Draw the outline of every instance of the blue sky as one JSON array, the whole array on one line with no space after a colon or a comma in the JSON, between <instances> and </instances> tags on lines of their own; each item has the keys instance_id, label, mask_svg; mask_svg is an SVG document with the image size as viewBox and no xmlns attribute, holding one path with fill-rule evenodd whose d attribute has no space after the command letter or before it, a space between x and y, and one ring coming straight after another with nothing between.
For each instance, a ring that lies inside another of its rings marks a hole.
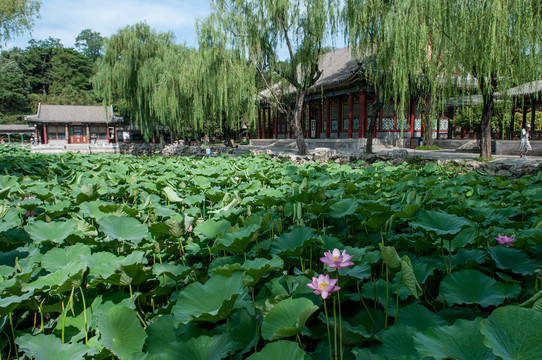
<instances>
[{"instance_id":1,"label":"blue sky","mask_svg":"<svg viewBox=\"0 0 542 360\"><path fill-rule=\"evenodd\" d=\"M197 19L202 19L210 13L209 0L51 0L41 0L40 18L36 19L32 32L23 34L8 42L4 49L8 49L17 46L23 48L27 47L29 39L43 40L49 37L59 38L65 47L73 47L77 36L82 30L89 28L106 37L116 33L122 27L144 21L154 29L160 32L172 31L175 35L177 43L185 43L189 46L197 46L196 25Z\"/></svg>"}]
</instances>

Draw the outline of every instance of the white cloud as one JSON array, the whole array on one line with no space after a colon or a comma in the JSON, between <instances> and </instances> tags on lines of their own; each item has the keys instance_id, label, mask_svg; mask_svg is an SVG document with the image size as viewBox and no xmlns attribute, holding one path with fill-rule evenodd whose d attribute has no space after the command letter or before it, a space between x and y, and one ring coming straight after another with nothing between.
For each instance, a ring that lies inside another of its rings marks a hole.
<instances>
[{"instance_id":1,"label":"white cloud","mask_svg":"<svg viewBox=\"0 0 542 360\"><path fill-rule=\"evenodd\" d=\"M122 27L144 21L154 29L160 32L173 31L179 44L185 42L189 45L195 46L197 42L196 37L196 19L202 19L210 13L208 1L196 0L164 0L160 1L144 0L43 0L40 12L41 17L36 22L32 34L27 34L7 43L7 48L15 46L26 47L29 39L43 40L49 37L60 38L62 43L67 47L72 47L78 34L84 29L88 28L101 33L102 36L109 36L115 33Z\"/></svg>"}]
</instances>

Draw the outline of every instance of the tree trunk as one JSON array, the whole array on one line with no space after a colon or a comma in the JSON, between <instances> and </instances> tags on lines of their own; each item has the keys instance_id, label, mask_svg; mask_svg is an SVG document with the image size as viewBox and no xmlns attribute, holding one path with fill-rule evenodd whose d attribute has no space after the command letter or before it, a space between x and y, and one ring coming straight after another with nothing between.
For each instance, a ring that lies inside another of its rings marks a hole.
<instances>
[{"instance_id":1,"label":"tree trunk","mask_svg":"<svg viewBox=\"0 0 542 360\"><path fill-rule=\"evenodd\" d=\"M376 122L379 117L379 114L383 106L383 102L376 101L373 105L373 109L371 116L371 121L368 125L367 134L366 148L365 150L367 154L372 154L373 152L372 145L373 147L373 135L374 129Z\"/></svg>"},{"instance_id":2,"label":"tree trunk","mask_svg":"<svg viewBox=\"0 0 542 360\"><path fill-rule=\"evenodd\" d=\"M295 138L298 149L298 155L308 155L307 147L304 136L303 132L302 115L303 104L305 95L305 91L299 91L298 94L296 103L293 112L292 117L289 122L291 126L294 131Z\"/></svg>"},{"instance_id":3,"label":"tree trunk","mask_svg":"<svg viewBox=\"0 0 542 360\"><path fill-rule=\"evenodd\" d=\"M486 158L490 158L492 154L491 139L491 124L494 108L493 93L487 95L483 95L483 105L482 116L480 126L481 141L480 142L480 156Z\"/></svg>"},{"instance_id":4,"label":"tree trunk","mask_svg":"<svg viewBox=\"0 0 542 360\"><path fill-rule=\"evenodd\" d=\"M424 131L423 133L424 145L431 146L433 145L433 135L432 112L432 100L430 94L429 96L425 98L425 115L423 120L424 122Z\"/></svg>"}]
</instances>

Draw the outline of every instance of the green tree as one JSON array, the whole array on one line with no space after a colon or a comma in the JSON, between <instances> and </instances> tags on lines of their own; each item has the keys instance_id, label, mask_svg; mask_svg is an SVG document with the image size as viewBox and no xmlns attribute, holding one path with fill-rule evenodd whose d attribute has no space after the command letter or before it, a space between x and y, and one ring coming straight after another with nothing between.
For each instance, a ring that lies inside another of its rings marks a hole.
<instances>
[{"instance_id":1,"label":"green tree","mask_svg":"<svg viewBox=\"0 0 542 360\"><path fill-rule=\"evenodd\" d=\"M272 70L274 76L265 79L266 91L261 93L261 101L265 102L286 116L287 121L294 132L299 154L306 154L307 150L302 127L302 109L307 92L318 80L322 72L319 66L319 61L325 50L326 40L336 31L337 11L339 7L337 0L213 0L213 17L217 31L223 32L230 47L241 54L245 54L263 78ZM283 46L288 54L288 62L286 66L279 66L279 51ZM276 86L275 80L280 80L280 86Z\"/></svg>"},{"instance_id":2,"label":"green tree","mask_svg":"<svg viewBox=\"0 0 542 360\"><path fill-rule=\"evenodd\" d=\"M413 99L426 104L423 106L425 131L424 136L426 144L431 145L433 136L433 115L438 109L438 99L444 99L450 91L451 82L448 78L445 68L449 44L444 27L447 22L447 2L439 0L420 1L416 0L346 0L342 14L342 18L350 44L357 49L360 57L364 58L369 81L372 83L378 97L377 105L383 102L397 102L397 114L407 113ZM366 152L371 152L372 141L368 138ZM380 106L373 106L379 111ZM371 137L371 130L367 134Z\"/></svg>"},{"instance_id":3,"label":"green tree","mask_svg":"<svg viewBox=\"0 0 542 360\"><path fill-rule=\"evenodd\" d=\"M23 72L19 65L21 55L15 51L11 51L9 52L4 52L0 54L0 115L21 113L27 110L28 104L27 96L30 88Z\"/></svg>"},{"instance_id":4,"label":"green tree","mask_svg":"<svg viewBox=\"0 0 542 360\"><path fill-rule=\"evenodd\" d=\"M32 108L39 102L44 103L89 105L97 102L89 80L95 71L92 61L87 57L72 49L64 48L59 39L50 38L42 41L31 40L28 48L23 51L22 66L31 88L31 94L29 98Z\"/></svg>"},{"instance_id":5,"label":"green tree","mask_svg":"<svg viewBox=\"0 0 542 360\"><path fill-rule=\"evenodd\" d=\"M471 74L477 80L479 91L483 98L483 105L480 123L481 131L481 147L480 156L485 157L491 157L491 125L494 112L494 94L529 81L537 80L541 73L540 42L542 38L541 3L537 0L450 0L450 5L448 34L454 46L450 54L452 62L456 64L463 74Z\"/></svg>"},{"instance_id":6,"label":"green tree","mask_svg":"<svg viewBox=\"0 0 542 360\"><path fill-rule=\"evenodd\" d=\"M15 36L20 34L26 30L30 30L33 25L35 16L38 16L40 6L40 2L35 0L0 0L0 43L11 39Z\"/></svg>"},{"instance_id":7,"label":"green tree","mask_svg":"<svg viewBox=\"0 0 542 360\"><path fill-rule=\"evenodd\" d=\"M101 36L99 32L95 32L90 29L83 29L76 38L75 46L81 53L89 58L94 62L100 57L102 56L102 52L104 48L105 41L104 37Z\"/></svg>"},{"instance_id":8,"label":"green tree","mask_svg":"<svg viewBox=\"0 0 542 360\"><path fill-rule=\"evenodd\" d=\"M98 95L107 103L113 103L122 102L127 115L137 124L141 127L143 135L148 139L152 136L156 127L156 117L153 106L153 96L160 76L170 77L159 71L164 68L158 65L166 63L173 65L170 71L177 69L179 58L174 54L178 51L173 41L173 33L158 33L144 23L139 23L121 29L108 40L103 58L99 60L98 71L91 81ZM167 107L174 107L178 105L173 101ZM176 95L176 88L169 87L172 93ZM180 108L175 113L180 114Z\"/></svg>"}]
</instances>

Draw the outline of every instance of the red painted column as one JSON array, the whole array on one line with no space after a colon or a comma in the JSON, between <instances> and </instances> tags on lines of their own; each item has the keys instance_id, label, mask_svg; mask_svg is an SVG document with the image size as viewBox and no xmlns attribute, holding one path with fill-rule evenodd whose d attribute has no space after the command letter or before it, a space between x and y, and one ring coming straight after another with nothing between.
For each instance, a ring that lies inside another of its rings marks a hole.
<instances>
[{"instance_id":1,"label":"red painted column","mask_svg":"<svg viewBox=\"0 0 542 360\"><path fill-rule=\"evenodd\" d=\"M278 112L276 111L273 113L275 114L273 120L273 125L274 139L278 139Z\"/></svg>"},{"instance_id":2,"label":"red painted column","mask_svg":"<svg viewBox=\"0 0 542 360\"><path fill-rule=\"evenodd\" d=\"M308 129L305 130L305 139L310 139L311 135L311 102L309 101L307 101L307 125Z\"/></svg>"},{"instance_id":3,"label":"red painted column","mask_svg":"<svg viewBox=\"0 0 542 360\"><path fill-rule=\"evenodd\" d=\"M364 138L365 136L365 132L367 124L366 100L366 95L365 91L360 91L359 96L359 120L358 137L360 138Z\"/></svg>"},{"instance_id":4,"label":"red painted column","mask_svg":"<svg viewBox=\"0 0 542 360\"><path fill-rule=\"evenodd\" d=\"M327 124L326 129L326 138L330 139L331 119L330 120L331 113L331 101L330 97L327 97L326 117Z\"/></svg>"},{"instance_id":5,"label":"red painted column","mask_svg":"<svg viewBox=\"0 0 542 360\"><path fill-rule=\"evenodd\" d=\"M257 129L257 138L260 139L261 139L261 108L259 108L258 111Z\"/></svg>"},{"instance_id":6,"label":"red painted column","mask_svg":"<svg viewBox=\"0 0 542 360\"><path fill-rule=\"evenodd\" d=\"M320 135L322 131L323 123L323 105L321 100L319 101L318 114L317 135L317 138L320 138Z\"/></svg>"},{"instance_id":7,"label":"red painted column","mask_svg":"<svg viewBox=\"0 0 542 360\"><path fill-rule=\"evenodd\" d=\"M353 132L353 93L349 93L348 98L348 106L349 110L348 117L348 138L352 138Z\"/></svg>"},{"instance_id":8,"label":"red painted column","mask_svg":"<svg viewBox=\"0 0 542 360\"><path fill-rule=\"evenodd\" d=\"M44 124L43 129L43 142L44 144L48 144L48 128L47 124Z\"/></svg>"},{"instance_id":9,"label":"red painted column","mask_svg":"<svg viewBox=\"0 0 542 360\"><path fill-rule=\"evenodd\" d=\"M416 102L415 100L411 100L411 105L409 111L409 117L410 129L410 133L411 137L414 137L415 127L415 120L416 106Z\"/></svg>"},{"instance_id":10,"label":"red painted column","mask_svg":"<svg viewBox=\"0 0 542 360\"><path fill-rule=\"evenodd\" d=\"M342 96L339 96L338 99L338 110L337 129L337 138L340 138L341 133L342 129L342 121L343 113L342 104L343 106Z\"/></svg>"}]
</instances>

